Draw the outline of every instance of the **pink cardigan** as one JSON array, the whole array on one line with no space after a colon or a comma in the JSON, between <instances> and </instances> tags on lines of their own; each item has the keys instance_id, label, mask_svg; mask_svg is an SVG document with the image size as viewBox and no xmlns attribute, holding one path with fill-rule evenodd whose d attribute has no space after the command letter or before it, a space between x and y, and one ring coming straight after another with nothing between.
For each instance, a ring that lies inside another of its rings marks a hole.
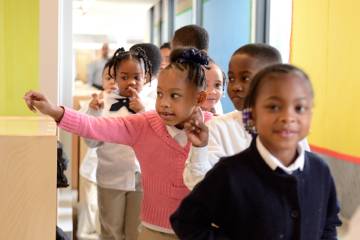
<instances>
[{"instance_id":1,"label":"pink cardigan","mask_svg":"<svg viewBox=\"0 0 360 240\"><path fill-rule=\"evenodd\" d=\"M122 144L131 146L134 150L141 167L144 195L142 203L141 219L147 223L169 229L171 229L169 218L179 205L181 200L190 192L183 182L183 174L185 161L188 155L190 147L190 142L183 148L170 136L163 121L155 111L132 115L125 117L93 117L65 108L65 112L63 117L59 124L60 128L83 137L109 142ZM206 112L204 114L206 122L211 118L211 114Z\"/></svg>"}]
</instances>

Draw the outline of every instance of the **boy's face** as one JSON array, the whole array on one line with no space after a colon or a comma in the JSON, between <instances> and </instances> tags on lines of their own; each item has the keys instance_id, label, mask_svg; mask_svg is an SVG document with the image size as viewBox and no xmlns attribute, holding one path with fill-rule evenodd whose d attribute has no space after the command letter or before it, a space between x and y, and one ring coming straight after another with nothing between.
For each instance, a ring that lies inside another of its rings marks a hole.
<instances>
[{"instance_id":1,"label":"boy's face","mask_svg":"<svg viewBox=\"0 0 360 240\"><path fill-rule=\"evenodd\" d=\"M109 92L108 93L117 88L114 78L110 76L114 76L113 67L111 70L111 75L109 75L109 67L106 67L103 72L102 79L102 86L105 92Z\"/></svg>"},{"instance_id":2,"label":"boy's face","mask_svg":"<svg viewBox=\"0 0 360 240\"><path fill-rule=\"evenodd\" d=\"M201 102L205 100L205 92L200 92L191 84L189 82L187 78L187 71L181 71L175 68L171 68L162 71L159 75L158 80L157 93L156 106L156 110L161 118L162 118L166 125L172 126L176 126L182 128L184 123L190 116L194 110Z\"/></svg>"},{"instance_id":3,"label":"boy's face","mask_svg":"<svg viewBox=\"0 0 360 240\"><path fill-rule=\"evenodd\" d=\"M222 72L219 67L215 64L212 63L209 70L205 70L205 74L207 83L206 91L207 97L206 95L206 100L201 106L201 108L207 111L209 111L213 110L216 104L220 99L223 93L223 77Z\"/></svg>"},{"instance_id":4,"label":"boy's face","mask_svg":"<svg viewBox=\"0 0 360 240\"><path fill-rule=\"evenodd\" d=\"M160 70L164 69L168 64L169 66L170 60L170 56L171 50L168 48L163 48L161 49L160 50L160 51L162 59L160 66Z\"/></svg>"},{"instance_id":5,"label":"boy's face","mask_svg":"<svg viewBox=\"0 0 360 240\"><path fill-rule=\"evenodd\" d=\"M234 107L238 110L243 110L244 101L249 89L249 85L251 80L256 73L265 66L261 66L261 65L257 59L246 54L237 54L232 56L229 64L228 79L229 79L228 84L227 91L230 98L233 103Z\"/></svg>"},{"instance_id":6,"label":"boy's face","mask_svg":"<svg viewBox=\"0 0 360 240\"><path fill-rule=\"evenodd\" d=\"M259 87L258 92L252 112L252 118L254 122L257 133L265 147L275 156L281 160L285 153L289 153L288 158L292 158L295 153L298 142L305 138L309 131L312 114L313 99L309 85L306 81L297 75L293 74L277 74L274 76L269 76L262 80Z\"/></svg>"},{"instance_id":7,"label":"boy's face","mask_svg":"<svg viewBox=\"0 0 360 240\"><path fill-rule=\"evenodd\" d=\"M121 61L118 67L116 77L116 81L118 85L120 95L126 97L132 97L132 91L129 89L131 88L135 89L138 93L141 91L144 83L144 72L142 68L140 63L136 60L130 59L126 60Z\"/></svg>"}]
</instances>

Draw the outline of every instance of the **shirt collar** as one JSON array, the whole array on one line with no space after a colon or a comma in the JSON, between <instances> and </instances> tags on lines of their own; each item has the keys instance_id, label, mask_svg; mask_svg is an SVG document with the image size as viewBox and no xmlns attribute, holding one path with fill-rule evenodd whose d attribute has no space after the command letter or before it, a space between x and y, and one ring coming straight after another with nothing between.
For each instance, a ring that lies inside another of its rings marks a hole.
<instances>
[{"instance_id":1,"label":"shirt collar","mask_svg":"<svg viewBox=\"0 0 360 240\"><path fill-rule=\"evenodd\" d=\"M187 144L187 137L185 131L179 129L174 126L170 126L166 125L166 128L171 137L183 147L184 146Z\"/></svg>"},{"instance_id":2,"label":"shirt collar","mask_svg":"<svg viewBox=\"0 0 360 240\"><path fill-rule=\"evenodd\" d=\"M304 167L304 153L305 151L301 144L298 144L297 149L298 156L294 162L289 166L287 167L278 159L269 152L262 143L259 137L257 137L256 140L256 146L261 156L264 160L267 165L275 172L276 168L280 168L288 174L292 174L295 170L299 170L298 169L302 171Z\"/></svg>"}]
</instances>

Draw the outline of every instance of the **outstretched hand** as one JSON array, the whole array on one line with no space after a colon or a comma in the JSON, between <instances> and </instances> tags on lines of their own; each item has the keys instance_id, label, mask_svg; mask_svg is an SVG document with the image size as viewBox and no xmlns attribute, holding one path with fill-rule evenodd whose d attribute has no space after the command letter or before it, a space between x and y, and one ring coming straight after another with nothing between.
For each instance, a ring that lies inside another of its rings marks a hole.
<instances>
[{"instance_id":1,"label":"outstretched hand","mask_svg":"<svg viewBox=\"0 0 360 240\"><path fill-rule=\"evenodd\" d=\"M192 114L188 121L184 123L184 128L188 138L192 145L196 147L203 147L207 145L208 143L209 130L204 121L202 113L200 107L197 107Z\"/></svg>"},{"instance_id":2,"label":"outstretched hand","mask_svg":"<svg viewBox=\"0 0 360 240\"><path fill-rule=\"evenodd\" d=\"M64 112L64 109L60 107L56 106L49 102L45 95L35 91L30 91L26 92L23 98L24 99L27 106L30 110L34 112L38 111L53 118L54 118L55 121L59 121L62 117Z\"/></svg>"}]
</instances>

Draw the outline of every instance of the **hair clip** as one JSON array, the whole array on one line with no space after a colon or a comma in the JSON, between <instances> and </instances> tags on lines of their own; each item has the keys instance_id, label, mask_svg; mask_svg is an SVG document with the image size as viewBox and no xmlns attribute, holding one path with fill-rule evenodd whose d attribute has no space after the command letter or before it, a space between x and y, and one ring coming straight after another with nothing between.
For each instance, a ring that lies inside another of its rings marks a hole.
<instances>
[{"instance_id":1,"label":"hair clip","mask_svg":"<svg viewBox=\"0 0 360 240\"><path fill-rule=\"evenodd\" d=\"M202 65L208 65L209 63L209 57L201 51L194 48L189 48L191 49L187 49L182 53L177 61L178 63L182 63L191 62L196 63Z\"/></svg>"},{"instance_id":2,"label":"hair clip","mask_svg":"<svg viewBox=\"0 0 360 240\"><path fill-rule=\"evenodd\" d=\"M244 108L242 111L242 118L245 130L249 132L249 133L253 135L256 134L256 129L253 122L251 114L252 110L251 108Z\"/></svg>"}]
</instances>

